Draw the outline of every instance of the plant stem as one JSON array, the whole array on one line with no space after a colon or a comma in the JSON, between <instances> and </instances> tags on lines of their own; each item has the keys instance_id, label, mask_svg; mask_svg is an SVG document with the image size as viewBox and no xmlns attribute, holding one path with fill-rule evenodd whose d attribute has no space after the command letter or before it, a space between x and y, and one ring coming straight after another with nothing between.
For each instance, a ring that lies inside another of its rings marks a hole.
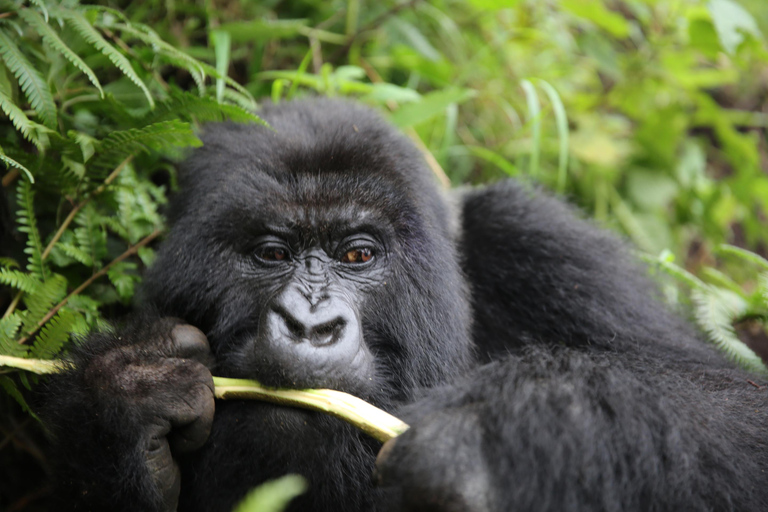
<instances>
[{"instance_id":1,"label":"plant stem","mask_svg":"<svg viewBox=\"0 0 768 512\"><path fill-rule=\"evenodd\" d=\"M106 274L111 267L128 257L136 253L139 249L147 244L162 233L162 229L157 229L139 242L131 247L107 265L93 275L74 290L48 312L27 335L17 343L23 344L31 338L37 330L43 326L48 321L74 296L80 293L97 279Z\"/></svg>"},{"instance_id":2,"label":"plant stem","mask_svg":"<svg viewBox=\"0 0 768 512\"><path fill-rule=\"evenodd\" d=\"M52 360L30 359L0 355L0 366L5 366L25 370L39 375L56 373L64 369L63 364L58 361Z\"/></svg>"},{"instance_id":3,"label":"plant stem","mask_svg":"<svg viewBox=\"0 0 768 512\"><path fill-rule=\"evenodd\" d=\"M14 297L4 314L2 318L6 318L10 316L13 312L17 306L23 294L23 291L19 290Z\"/></svg>"},{"instance_id":4,"label":"plant stem","mask_svg":"<svg viewBox=\"0 0 768 512\"><path fill-rule=\"evenodd\" d=\"M130 155L119 164L116 168L104 181L101 185L97 188L85 199L78 204L72 209L59 228L52 239L46 247L42 255L44 261L48 256L53 247L58 241L73 220L76 215L83 207L89 203L92 198L102 193L133 158L133 155Z\"/></svg>"},{"instance_id":5,"label":"plant stem","mask_svg":"<svg viewBox=\"0 0 768 512\"><path fill-rule=\"evenodd\" d=\"M329 414L345 421L380 441L385 442L405 432L410 426L392 415L356 397L339 391L327 389L307 389L303 390L268 388L253 380L213 377L215 397L221 399L255 399L283 405L293 406ZM51 374L64 370L67 364L60 361L50 360L29 359L0 355L0 365L24 370L39 374Z\"/></svg>"},{"instance_id":6,"label":"plant stem","mask_svg":"<svg viewBox=\"0 0 768 512\"><path fill-rule=\"evenodd\" d=\"M267 388L255 381L249 380L214 377L215 396L222 399L237 398L256 399L318 411L340 418L380 441L384 442L404 432L409 426L397 418L356 397L339 391L327 389L310 389L302 390Z\"/></svg>"}]
</instances>

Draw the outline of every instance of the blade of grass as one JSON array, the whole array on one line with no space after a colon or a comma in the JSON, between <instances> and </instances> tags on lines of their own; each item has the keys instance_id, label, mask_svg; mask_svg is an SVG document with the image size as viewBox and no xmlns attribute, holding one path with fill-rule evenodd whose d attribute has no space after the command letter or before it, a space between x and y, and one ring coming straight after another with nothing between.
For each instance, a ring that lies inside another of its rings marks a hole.
<instances>
[{"instance_id":1,"label":"blade of grass","mask_svg":"<svg viewBox=\"0 0 768 512\"><path fill-rule=\"evenodd\" d=\"M231 36L229 32L221 30L215 30L210 33L210 38L215 50L216 65L216 69L219 76L216 80L216 98L219 103L222 102L226 85L226 78L228 75L230 60Z\"/></svg>"},{"instance_id":2,"label":"blade of grass","mask_svg":"<svg viewBox=\"0 0 768 512\"><path fill-rule=\"evenodd\" d=\"M529 172L529 176L536 177L539 171L541 136L541 113L540 102L534 86L529 80L525 79L520 82L521 87L525 93L528 111L528 121L531 125L532 129L532 135L531 156Z\"/></svg>"},{"instance_id":3,"label":"blade of grass","mask_svg":"<svg viewBox=\"0 0 768 512\"><path fill-rule=\"evenodd\" d=\"M539 84L547 95L554 111L558 133L559 143L559 157L557 187L557 191L562 194L565 190L568 166L569 144L569 128L566 110L560 96L554 87L544 80L538 80Z\"/></svg>"}]
</instances>

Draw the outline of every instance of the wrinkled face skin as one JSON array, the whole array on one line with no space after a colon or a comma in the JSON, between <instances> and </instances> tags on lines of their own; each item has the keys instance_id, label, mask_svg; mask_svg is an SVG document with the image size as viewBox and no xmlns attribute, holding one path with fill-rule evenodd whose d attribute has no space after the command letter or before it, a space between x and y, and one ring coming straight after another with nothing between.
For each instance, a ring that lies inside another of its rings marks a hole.
<instances>
[{"instance_id":1,"label":"wrinkled face skin","mask_svg":"<svg viewBox=\"0 0 768 512\"><path fill-rule=\"evenodd\" d=\"M174 226L146 280L145 296L163 314L180 317L206 332L217 360L216 375L256 379L268 385L296 388L323 387L341 390L380 404L408 401L415 389L445 382L470 364L469 317L466 286L459 268L448 223L448 211L421 156L399 135L366 110L351 122L349 110L330 120L327 109L319 119L302 110L300 120L284 109L273 118L267 108L262 114L275 130L254 126L247 128L223 125L204 136L205 145L182 170L182 188L171 213Z\"/></svg>"},{"instance_id":2,"label":"wrinkled face skin","mask_svg":"<svg viewBox=\"0 0 768 512\"><path fill-rule=\"evenodd\" d=\"M368 299L381 294L391 272L391 254L399 252L393 227L384 214L357 198L343 198L338 193L316 185L299 187L303 192L284 185L262 194L267 200L233 212L226 212L225 217L242 219L242 233L228 235L227 240L238 240L232 247L234 281L249 291L252 310L260 312L240 321L235 332L221 333L228 349L219 356L221 369L232 376L256 379L267 385L296 388L334 388L368 397L372 383L380 381L374 355L376 334L362 322L376 302Z\"/></svg>"}]
</instances>

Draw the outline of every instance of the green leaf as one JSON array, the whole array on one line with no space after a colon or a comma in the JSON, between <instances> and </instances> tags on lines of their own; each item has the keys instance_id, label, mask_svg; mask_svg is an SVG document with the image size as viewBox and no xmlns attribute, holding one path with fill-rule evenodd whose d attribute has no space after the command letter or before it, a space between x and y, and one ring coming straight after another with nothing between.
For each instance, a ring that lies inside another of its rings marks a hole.
<instances>
[{"instance_id":1,"label":"green leaf","mask_svg":"<svg viewBox=\"0 0 768 512\"><path fill-rule=\"evenodd\" d=\"M27 246L24 251L28 256L28 263L27 268L30 273L43 281L47 280L50 276L50 272L44 263L42 257L43 249L41 237L37 227L37 221L34 210L34 192L30 182L23 180L19 182L17 193L17 204L19 209L17 213L17 222L19 226L18 230L23 233L27 233Z\"/></svg>"},{"instance_id":2,"label":"green leaf","mask_svg":"<svg viewBox=\"0 0 768 512\"><path fill-rule=\"evenodd\" d=\"M559 144L558 174L557 187L557 192L564 193L566 184L568 165L569 145L569 124L566 110L561 98L556 89L550 84L543 80L539 80L540 85L547 95L554 112L558 132Z\"/></svg>"},{"instance_id":3,"label":"green leaf","mask_svg":"<svg viewBox=\"0 0 768 512\"><path fill-rule=\"evenodd\" d=\"M4 31L0 29L0 55L9 69L17 79L31 106L48 128L55 129L57 125L57 111L52 92L35 66L26 58L17 45Z\"/></svg>"},{"instance_id":4,"label":"green leaf","mask_svg":"<svg viewBox=\"0 0 768 512\"><path fill-rule=\"evenodd\" d=\"M417 102L421 99L421 95L416 91L412 89L403 87L388 83L376 83L371 86L370 92L362 99L367 101L371 101L379 103L385 103L389 101L394 101L398 103L406 103Z\"/></svg>"},{"instance_id":5,"label":"green leaf","mask_svg":"<svg viewBox=\"0 0 768 512\"><path fill-rule=\"evenodd\" d=\"M525 94L528 110L528 115L527 119L532 131L531 140L531 155L530 166L528 173L532 176L537 176L539 171L540 152L541 142L541 111L539 99L534 86L529 80L522 80L520 84Z\"/></svg>"},{"instance_id":6,"label":"green leaf","mask_svg":"<svg viewBox=\"0 0 768 512\"><path fill-rule=\"evenodd\" d=\"M33 176L29 170L24 166L18 162L6 156L0 147L0 162L5 163L7 167L11 168L15 168L19 170L26 176L30 183L34 184L35 181Z\"/></svg>"},{"instance_id":7,"label":"green leaf","mask_svg":"<svg viewBox=\"0 0 768 512\"><path fill-rule=\"evenodd\" d=\"M724 289L707 286L705 289L697 288L692 291L692 299L695 305L695 316L697 321L707 334L709 339L729 358L747 370L764 375L768 374L767 370L761 358L737 337L732 324L747 312L747 302L740 296Z\"/></svg>"},{"instance_id":8,"label":"green leaf","mask_svg":"<svg viewBox=\"0 0 768 512\"><path fill-rule=\"evenodd\" d=\"M187 63L183 67L191 72L194 68L204 77L206 73L211 76L217 79L223 79L229 87L237 91L248 100L247 109L255 109L256 103L249 91L244 87L226 75L222 75L213 67L203 62L197 60L180 50L169 44L158 36L155 32L146 25L136 24L115 24L110 27L131 35L152 46L160 55L170 57L181 63Z\"/></svg>"},{"instance_id":9,"label":"green leaf","mask_svg":"<svg viewBox=\"0 0 768 512\"><path fill-rule=\"evenodd\" d=\"M629 23L624 17L617 13L608 10L601 0L560 0L560 6L565 10L581 18L588 20L618 38L626 38L629 34Z\"/></svg>"},{"instance_id":10,"label":"green leaf","mask_svg":"<svg viewBox=\"0 0 768 512\"><path fill-rule=\"evenodd\" d=\"M18 357L24 357L28 351L28 347L24 345L20 345L17 341L17 335L22 323L22 317L17 313L13 313L7 317L0 319L0 354Z\"/></svg>"},{"instance_id":11,"label":"green leaf","mask_svg":"<svg viewBox=\"0 0 768 512\"><path fill-rule=\"evenodd\" d=\"M50 129L29 119L26 115L10 98L0 91L0 108L8 117L14 126L22 135L26 139L33 143L41 153L49 146L48 133L53 133Z\"/></svg>"},{"instance_id":12,"label":"green leaf","mask_svg":"<svg viewBox=\"0 0 768 512\"><path fill-rule=\"evenodd\" d=\"M42 12L44 17L44 21L47 23L49 20L49 13L47 9L47 7L44 1L42 0L30 0L30 3L38 7Z\"/></svg>"},{"instance_id":13,"label":"green leaf","mask_svg":"<svg viewBox=\"0 0 768 512\"><path fill-rule=\"evenodd\" d=\"M23 329L25 333L31 333L37 328L37 324L45 317L55 304L65 297L67 281L64 277L58 274L53 274L47 281L43 283L36 289L34 293L24 295L23 299L27 309L23 317Z\"/></svg>"},{"instance_id":14,"label":"green leaf","mask_svg":"<svg viewBox=\"0 0 768 512\"><path fill-rule=\"evenodd\" d=\"M107 253L107 239L105 231L102 228L99 217L93 204L89 203L79 212L75 218L75 223L79 226L73 230L79 248L85 254L78 254L77 251L71 251L67 253L67 248L62 247L62 251L81 262L95 266L100 266L101 259L105 257Z\"/></svg>"},{"instance_id":15,"label":"green leaf","mask_svg":"<svg viewBox=\"0 0 768 512\"><path fill-rule=\"evenodd\" d=\"M302 28L308 26L308 20L304 19L284 19L280 20L260 19L248 21L224 23L219 26L217 30L224 31L229 33L233 41L238 42L263 41L267 41L284 38L291 38L301 34Z\"/></svg>"},{"instance_id":16,"label":"green leaf","mask_svg":"<svg viewBox=\"0 0 768 512\"><path fill-rule=\"evenodd\" d=\"M717 254L734 256L745 262L758 266L764 271L768 271L768 260L753 252L732 245L724 244L720 244L716 249Z\"/></svg>"},{"instance_id":17,"label":"green leaf","mask_svg":"<svg viewBox=\"0 0 768 512\"><path fill-rule=\"evenodd\" d=\"M17 270L7 269L0 269L0 284L3 284L24 292L33 293L40 284L40 281L32 275Z\"/></svg>"},{"instance_id":18,"label":"green leaf","mask_svg":"<svg viewBox=\"0 0 768 512\"><path fill-rule=\"evenodd\" d=\"M734 54L739 46L744 40L744 34L750 34L761 40L762 35L752 15L734 0L710 0L708 7L716 30L723 48L729 53Z\"/></svg>"},{"instance_id":19,"label":"green leaf","mask_svg":"<svg viewBox=\"0 0 768 512\"><path fill-rule=\"evenodd\" d=\"M481 158L498 167L508 175L512 177L519 176L520 173L518 168L502 155L488 148L477 146L467 146L467 148L474 156Z\"/></svg>"},{"instance_id":20,"label":"green leaf","mask_svg":"<svg viewBox=\"0 0 768 512\"><path fill-rule=\"evenodd\" d=\"M305 479L298 475L287 475L275 480L269 481L250 491L244 499L239 503L233 512L280 512L285 509L291 500L304 493L308 489L308 485Z\"/></svg>"},{"instance_id":21,"label":"green leaf","mask_svg":"<svg viewBox=\"0 0 768 512\"><path fill-rule=\"evenodd\" d=\"M302 75L305 74L312 59L312 54L313 52L311 48L307 52L298 67L296 71L297 73ZM299 85L299 81L292 81L291 86L286 96L287 99L292 99L295 95Z\"/></svg>"},{"instance_id":22,"label":"green leaf","mask_svg":"<svg viewBox=\"0 0 768 512\"><path fill-rule=\"evenodd\" d=\"M216 98L219 103L222 102L226 84L224 77L228 76L228 72L230 61L231 38L228 32L221 30L215 30L210 33L210 39L215 49L216 65L216 69L220 76L216 81Z\"/></svg>"},{"instance_id":23,"label":"green leaf","mask_svg":"<svg viewBox=\"0 0 768 512\"><path fill-rule=\"evenodd\" d=\"M192 129L189 123L177 120L170 120L154 123L144 127L111 132L101 143L99 156L94 159L92 166L109 165L115 157L143 152L158 151L167 151L180 148L193 147L199 147L202 143Z\"/></svg>"},{"instance_id":24,"label":"green leaf","mask_svg":"<svg viewBox=\"0 0 768 512\"><path fill-rule=\"evenodd\" d=\"M79 315L73 311L61 310L42 327L37 336L30 352L31 357L42 359L52 359L61 351L65 343L69 341L71 328L76 322Z\"/></svg>"},{"instance_id":25,"label":"green leaf","mask_svg":"<svg viewBox=\"0 0 768 512\"><path fill-rule=\"evenodd\" d=\"M99 91L101 97L104 98L104 92L101 87L101 85L92 69L74 52L62 41L58 35L47 23L47 11L45 21L36 11L29 9L23 9L18 11L21 18L31 25L42 38L44 42L50 46L55 51L59 52L69 61L86 75L89 80Z\"/></svg>"},{"instance_id":26,"label":"green leaf","mask_svg":"<svg viewBox=\"0 0 768 512\"><path fill-rule=\"evenodd\" d=\"M410 23L399 17L395 17L388 23L392 26L407 40L410 46L430 61L437 61L443 57L438 50L434 48L427 38L421 33L417 27Z\"/></svg>"},{"instance_id":27,"label":"green leaf","mask_svg":"<svg viewBox=\"0 0 768 512\"><path fill-rule=\"evenodd\" d=\"M392 123L401 128L412 126L428 120L444 112L449 105L453 103L461 103L475 96L475 91L470 89L452 88L432 92L423 96L420 101L406 104L402 106L395 112L391 114L390 119Z\"/></svg>"},{"instance_id":28,"label":"green leaf","mask_svg":"<svg viewBox=\"0 0 768 512\"><path fill-rule=\"evenodd\" d=\"M119 297L122 301L128 303L133 296L135 285L139 279L135 272L137 267L135 263L124 262L120 262L109 269L107 273L109 279L115 287Z\"/></svg>"},{"instance_id":29,"label":"green leaf","mask_svg":"<svg viewBox=\"0 0 768 512\"><path fill-rule=\"evenodd\" d=\"M39 421L39 419L29 407L13 380L6 376L0 376L0 385L9 395L15 399L17 403L21 406L22 410L26 412Z\"/></svg>"},{"instance_id":30,"label":"green leaf","mask_svg":"<svg viewBox=\"0 0 768 512\"><path fill-rule=\"evenodd\" d=\"M671 202L679 194L679 186L676 181L664 174L657 172L652 172L640 169L634 169L626 173L627 186L626 186L627 194L635 205L646 211L665 211Z\"/></svg>"},{"instance_id":31,"label":"green leaf","mask_svg":"<svg viewBox=\"0 0 768 512\"><path fill-rule=\"evenodd\" d=\"M56 248L72 259L88 267L92 267L94 265L94 261L88 252L80 248L68 243L58 242ZM63 264L59 266L64 266Z\"/></svg>"},{"instance_id":32,"label":"green leaf","mask_svg":"<svg viewBox=\"0 0 768 512\"><path fill-rule=\"evenodd\" d=\"M73 29L90 44L103 54L132 82L142 90L151 108L154 108L155 104L154 100L150 92L144 83L136 73L127 58L105 40L101 34L96 30L80 12L61 8L57 8L56 15L64 18Z\"/></svg>"}]
</instances>

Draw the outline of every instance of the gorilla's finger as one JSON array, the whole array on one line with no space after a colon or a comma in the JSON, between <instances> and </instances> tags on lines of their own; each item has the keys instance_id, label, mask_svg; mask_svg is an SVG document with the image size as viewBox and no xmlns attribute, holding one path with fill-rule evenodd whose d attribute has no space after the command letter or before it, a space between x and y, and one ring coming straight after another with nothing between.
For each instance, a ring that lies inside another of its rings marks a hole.
<instances>
[{"instance_id":1,"label":"gorilla's finger","mask_svg":"<svg viewBox=\"0 0 768 512\"><path fill-rule=\"evenodd\" d=\"M150 436L145 453L145 459L150 475L162 498L164 512L171 512L176 510L181 486L181 478L179 466L172 457L168 441L164 436L168 432L169 426L161 423L150 427Z\"/></svg>"},{"instance_id":2,"label":"gorilla's finger","mask_svg":"<svg viewBox=\"0 0 768 512\"><path fill-rule=\"evenodd\" d=\"M200 385L187 392L184 398L184 402L174 409L175 414L170 418L173 428L169 436L169 441L174 452L181 453L197 450L203 445L209 436L214 418L215 406L212 384L209 386Z\"/></svg>"},{"instance_id":3,"label":"gorilla's finger","mask_svg":"<svg viewBox=\"0 0 768 512\"><path fill-rule=\"evenodd\" d=\"M396 437L384 443L377 456L372 478L373 484L377 486L386 486L388 481L390 480L387 475L388 469L388 462L393 451L398 438Z\"/></svg>"},{"instance_id":4,"label":"gorilla's finger","mask_svg":"<svg viewBox=\"0 0 768 512\"><path fill-rule=\"evenodd\" d=\"M203 364L208 368L212 368L215 361L213 356L210 350L210 346L207 338L201 330L189 324L180 324L173 327L170 335L172 344L173 357L193 359Z\"/></svg>"}]
</instances>

